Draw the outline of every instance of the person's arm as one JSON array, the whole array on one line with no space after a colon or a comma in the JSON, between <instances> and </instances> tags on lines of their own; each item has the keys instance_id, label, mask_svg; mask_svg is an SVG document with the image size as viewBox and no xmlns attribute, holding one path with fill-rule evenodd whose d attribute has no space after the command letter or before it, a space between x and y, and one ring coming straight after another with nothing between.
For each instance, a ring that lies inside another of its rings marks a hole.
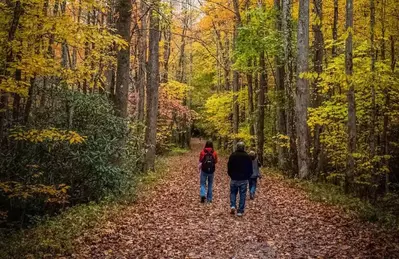
<instances>
[{"instance_id":1,"label":"person's arm","mask_svg":"<svg viewBox=\"0 0 399 259\"><path fill-rule=\"evenodd\" d=\"M218 156L216 151L214 151L215 164L218 163Z\"/></svg>"},{"instance_id":2,"label":"person's arm","mask_svg":"<svg viewBox=\"0 0 399 259\"><path fill-rule=\"evenodd\" d=\"M204 151L202 151L200 152L199 163L203 163L202 162L204 155Z\"/></svg>"},{"instance_id":3,"label":"person's arm","mask_svg":"<svg viewBox=\"0 0 399 259\"><path fill-rule=\"evenodd\" d=\"M232 162L231 155L228 160L227 171L228 175L231 177Z\"/></svg>"},{"instance_id":4,"label":"person's arm","mask_svg":"<svg viewBox=\"0 0 399 259\"><path fill-rule=\"evenodd\" d=\"M247 174L248 177L246 178L250 179L253 173L253 169L252 162L251 158L248 156L247 163L247 173L248 175Z\"/></svg>"}]
</instances>

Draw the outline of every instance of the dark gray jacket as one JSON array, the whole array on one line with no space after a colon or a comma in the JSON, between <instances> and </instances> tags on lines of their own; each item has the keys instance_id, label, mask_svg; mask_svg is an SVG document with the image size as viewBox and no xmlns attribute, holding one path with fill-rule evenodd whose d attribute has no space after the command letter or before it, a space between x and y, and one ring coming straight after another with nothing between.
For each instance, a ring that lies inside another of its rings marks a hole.
<instances>
[{"instance_id":1,"label":"dark gray jacket","mask_svg":"<svg viewBox=\"0 0 399 259\"><path fill-rule=\"evenodd\" d=\"M252 159L252 164L253 172L251 176L251 178L256 178L260 177L260 170L261 164L257 158L256 157L253 161Z\"/></svg>"}]
</instances>

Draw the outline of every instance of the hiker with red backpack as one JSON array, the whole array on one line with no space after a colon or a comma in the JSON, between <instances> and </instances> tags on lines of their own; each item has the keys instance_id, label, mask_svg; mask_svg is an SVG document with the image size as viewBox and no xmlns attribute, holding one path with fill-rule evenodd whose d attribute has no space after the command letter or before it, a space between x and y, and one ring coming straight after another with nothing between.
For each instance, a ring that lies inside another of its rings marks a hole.
<instances>
[{"instance_id":1,"label":"hiker with red backpack","mask_svg":"<svg viewBox=\"0 0 399 259\"><path fill-rule=\"evenodd\" d=\"M201 151L199 160L200 164L200 190L201 204L206 202L211 203L212 201L212 191L214 175L215 170L215 166L218 160L217 154L213 147L213 141L208 140L205 145L204 149ZM206 192L206 184L208 188Z\"/></svg>"}]
</instances>

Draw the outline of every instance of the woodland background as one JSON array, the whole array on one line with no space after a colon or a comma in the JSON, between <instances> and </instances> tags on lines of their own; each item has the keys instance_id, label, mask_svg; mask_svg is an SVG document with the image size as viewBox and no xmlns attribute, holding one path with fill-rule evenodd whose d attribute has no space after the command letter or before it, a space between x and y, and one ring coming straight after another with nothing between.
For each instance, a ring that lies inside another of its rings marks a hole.
<instances>
[{"instance_id":1,"label":"woodland background","mask_svg":"<svg viewBox=\"0 0 399 259\"><path fill-rule=\"evenodd\" d=\"M286 177L312 180L324 183L390 213L399 216L399 115L399 76L396 68L399 25L399 7L395 0L312 0L258 0L179 0L115 0L0 0L0 223L3 228L23 228L35 222L39 216L53 215L75 205L122 195L135 187L131 181L135 176L154 169L156 155L180 148L188 148L192 136L205 136L214 140L220 150L230 151L239 139L256 150L264 166L278 168Z\"/></svg>"}]
</instances>

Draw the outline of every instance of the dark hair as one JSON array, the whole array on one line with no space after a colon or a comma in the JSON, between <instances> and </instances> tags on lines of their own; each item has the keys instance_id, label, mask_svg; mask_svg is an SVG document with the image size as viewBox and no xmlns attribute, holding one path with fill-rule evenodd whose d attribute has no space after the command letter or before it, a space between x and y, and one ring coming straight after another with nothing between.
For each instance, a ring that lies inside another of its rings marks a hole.
<instances>
[{"instance_id":1,"label":"dark hair","mask_svg":"<svg viewBox=\"0 0 399 259\"><path fill-rule=\"evenodd\" d=\"M209 139L206 143L204 148L212 148L213 150L213 142L210 140Z\"/></svg>"}]
</instances>

